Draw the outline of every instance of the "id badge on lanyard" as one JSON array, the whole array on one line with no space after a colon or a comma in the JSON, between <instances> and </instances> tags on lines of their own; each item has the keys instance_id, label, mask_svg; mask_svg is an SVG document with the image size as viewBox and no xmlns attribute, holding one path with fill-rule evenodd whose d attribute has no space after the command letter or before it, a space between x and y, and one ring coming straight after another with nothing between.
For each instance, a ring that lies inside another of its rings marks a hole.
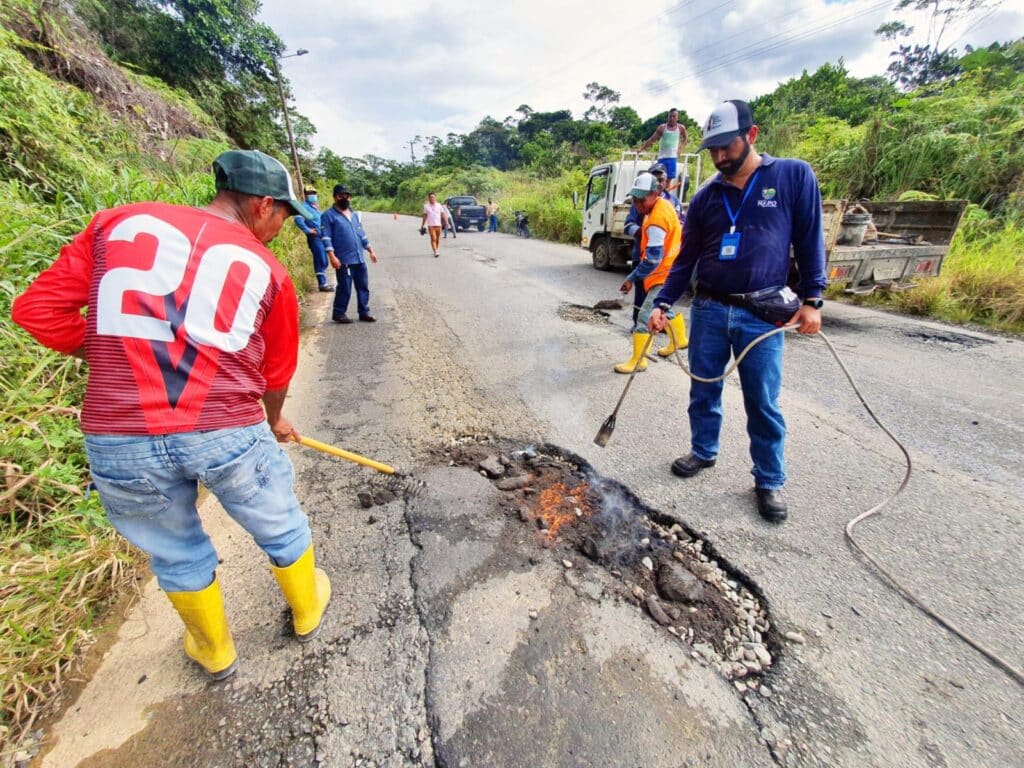
<instances>
[{"instance_id":1,"label":"id badge on lanyard","mask_svg":"<svg viewBox=\"0 0 1024 768\"><path fill-rule=\"evenodd\" d=\"M721 242L719 257L720 261L735 260L739 252L740 242L740 232L731 232L723 235Z\"/></svg>"},{"instance_id":2,"label":"id badge on lanyard","mask_svg":"<svg viewBox=\"0 0 1024 768\"><path fill-rule=\"evenodd\" d=\"M736 231L736 223L745 202L756 183L760 171L760 167L748 182L739 207L736 213L734 213L723 188L722 193L722 199L731 223L730 231L722 236L719 255L720 261L727 261L736 260L740 252L741 233Z\"/></svg>"}]
</instances>

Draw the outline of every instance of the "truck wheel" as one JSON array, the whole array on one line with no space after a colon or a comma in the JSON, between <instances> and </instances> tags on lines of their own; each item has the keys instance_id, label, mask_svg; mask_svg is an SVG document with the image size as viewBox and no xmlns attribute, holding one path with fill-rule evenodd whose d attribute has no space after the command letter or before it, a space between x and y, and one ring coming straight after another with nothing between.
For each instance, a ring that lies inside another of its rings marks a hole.
<instances>
[{"instance_id":1,"label":"truck wheel","mask_svg":"<svg viewBox=\"0 0 1024 768\"><path fill-rule=\"evenodd\" d=\"M605 237L601 237L596 240L592 246L592 251L593 265L597 270L606 271L611 268L611 258L612 254L610 241Z\"/></svg>"},{"instance_id":2,"label":"truck wheel","mask_svg":"<svg viewBox=\"0 0 1024 768\"><path fill-rule=\"evenodd\" d=\"M479 232L483 232L485 228L485 223L483 222L478 222L477 224L477 228Z\"/></svg>"}]
</instances>

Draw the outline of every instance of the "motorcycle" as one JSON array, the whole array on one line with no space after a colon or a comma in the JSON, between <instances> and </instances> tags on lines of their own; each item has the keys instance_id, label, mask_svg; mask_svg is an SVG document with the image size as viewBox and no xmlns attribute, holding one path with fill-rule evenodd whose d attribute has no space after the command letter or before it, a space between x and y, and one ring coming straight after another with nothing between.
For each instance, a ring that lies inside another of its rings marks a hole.
<instances>
[{"instance_id":1,"label":"motorcycle","mask_svg":"<svg viewBox=\"0 0 1024 768\"><path fill-rule=\"evenodd\" d=\"M528 217L527 213L524 211L515 211L515 232L516 236L520 236L527 239L531 238L531 233L529 228Z\"/></svg>"}]
</instances>

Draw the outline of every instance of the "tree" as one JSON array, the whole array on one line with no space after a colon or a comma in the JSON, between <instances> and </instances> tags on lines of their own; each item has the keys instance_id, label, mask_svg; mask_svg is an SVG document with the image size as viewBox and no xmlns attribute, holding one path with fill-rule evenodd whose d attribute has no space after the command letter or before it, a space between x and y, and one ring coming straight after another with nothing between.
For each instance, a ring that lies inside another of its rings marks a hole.
<instances>
[{"instance_id":1,"label":"tree","mask_svg":"<svg viewBox=\"0 0 1024 768\"><path fill-rule=\"evenodd\" d=\"M641 126L641 121L638 113L632 107L626 106L619 106L611 109L609 117L609 122L611 126L622 134L626 143L632 143L632 134Z\"/></svg>"},{"instance_id":2,"label":"tree","mask_svg":"<svg viewBox=\"0 0 1024 768\"><path fill-rule=\"evenodd\" d=\"M535 112L531 110L529 116L520 121L518 127L519 134L529 142L538 132L551 130L556 126L563 123L572 121L571 110L561 110L553 112Z\"/></svg>"},{"instance_id":3,"label":"tree","mask_svg":"<svg viewBox=\"0 0 1024 768\"><path fill-rule=\"evenodd\" d=\"M488 116L483 119L475 130L466 136L462 146L467 149L472 148L470 160L474 163L496 167L501 170L507 170L515 163L516 155L513 144L514 133L508 126Z\"/></svg>"},{"instance_id":4,"label":"tree","mask_svg":"<svg viewBox=\"0 0 1024 768\"><path fill-rule=\"evenodd\" d=\"M606 86L601 85L595 81L588 84L583 94L584 99L592 103L584 114L584 120L606 122L609 118L612 107L620 101L621 94Z\"/></svg>"},{"instance_id":5,"label":"tree","mask_svg":"<svg viewBox=\"0 0 1024 768\"><path fill-rule=\"evenodd\" d=\"M212 118L240 146L287 152L287 142L272 61L285 50L283 42L268 26L257 21L260 0L107 0L80 4L83 18L102 40L112 57L190 93Z\"/></svg>"},{"instance_id":6,"label":"tree","mask_svg":"<svg viewBox=\"0 0 1024 768\"><path fill-rule=\"evenodd\" d=\"M881 76L862 79L850 77L842 58L835 64L826 63L810 74L805 69L799 78L793 78L780 85L772 92L758 97L750 102L757 124L772 129L785 125L807 125L822 116L838 118L852 125L858 125L867 120L877 107L888 106L897 96L897 90Z\"/></svg>"},{"instance_id":7,"label":"tree","mask_svg":"<svg viewBox=\"0 0 1024 768\"><path fill-rule=\"evenodd\" d=\"M892 82L900 85L906 91L947 79L958 72L956 48L944 47L943 37L952 23L986 6L989 0L898 0L894 8L898 12L914 11L928 13L928 27L923 43L909 40L916 30L902 20L889 21L877 28L874 33L886 40L908 39L907 43L899 43L897 49L890 53L892 60L887 70Z\"/></svg>"}]
</instances>

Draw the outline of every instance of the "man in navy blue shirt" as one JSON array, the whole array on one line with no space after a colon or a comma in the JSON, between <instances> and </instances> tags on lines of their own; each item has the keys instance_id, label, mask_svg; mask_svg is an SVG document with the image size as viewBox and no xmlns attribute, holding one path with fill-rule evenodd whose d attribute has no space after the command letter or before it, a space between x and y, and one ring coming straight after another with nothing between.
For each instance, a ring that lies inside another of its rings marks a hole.
<instances>
[{"instance_id":1,"label":"man in navy blue shirt","mask_svg":"<svg viewBox=\"0 0 1024 768\"><path fill-rule=\"evenodd\" d=\"M658 333L668 324L664 311L694 284L694 296L691 308L689 362L692 373L709 379L722 375L731 354L738 355L752 340L777 326L765 319L765 305L785 312L783 323L797 325L799 333L816 334L820 328L825 259L820 192L812 168L803 161L759 154L754 146L759 132L747 103L735 99L717 106L707 121L700 150L708 149L719 174L696 193L686 213L682 250L660 292L649 321L649 331ZM780 522L787 517L787 507L781 492L786 479L783 451L786 427L778 402L782 378L783 334L777 334L756 345L739 366L759 513L768 521ZM691 453L672 462L673 474L689 478L716 462L722 418L722 381L711 384L692 381L690 395ZM787 285L791 244L799 267L801 300Z\"/></svg>"},{"instance_id":2,"label":"man in navy blue shirt","mask_svg":"<svg viewBox=\"0 0 1024 768\"><path fill-rule=\"evenodd\" d=\"M370 314L369 299L368 272L363 253L364 249L369 254L372 262L376 263L378 258L362 226L360 214L351 209L351 192L342 184L338 184L333 188L334 205L321 215L321 235L331 266L336 269L337 285L331 318L337 323L352 323L347 314L353 283L356 288L359 321L376 322L375 318Z\"/></svg>"}]
</instances>

